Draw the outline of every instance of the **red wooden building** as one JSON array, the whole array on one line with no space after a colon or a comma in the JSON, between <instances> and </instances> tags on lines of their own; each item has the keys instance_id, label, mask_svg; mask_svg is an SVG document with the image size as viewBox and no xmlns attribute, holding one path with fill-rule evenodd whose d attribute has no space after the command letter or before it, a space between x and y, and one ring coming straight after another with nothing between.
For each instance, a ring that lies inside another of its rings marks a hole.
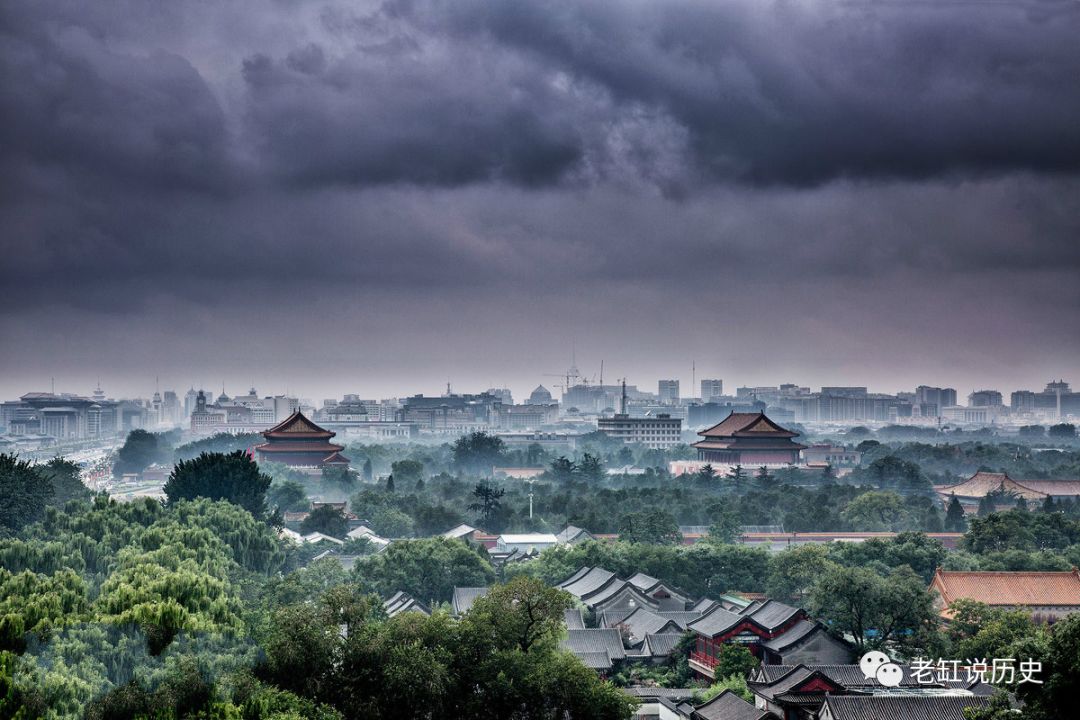
<instances>
[{"instance_id":1,"label":"red wooden building","mask_svg":"<svg viewBox=\"0 0 1080 720\"><path fill-rule=\"evenodd\" d=\"M283 463L292 467L312 467L321 468L327 465L348 465L349 460L340 453L345 447L329 442L337 434L320 428L298 410L285 420L272 428L261 433L267 441L255 447L260 460Z\"/></svg>"},{"instance_id":2,"label":"red wooden building","mask_svg":"<svg viewBox=\"0 0 1080 720\"><path fill-rule=\"evenodd\" d=\"M807 447L792 441L798 434L781 427L768 418L763 412L753 413L733 413L718 424L699 433L703 439L692 446L698 449L698 460L712 463L752 466L798 463L800 451Z\"/></svg>"},{"instance_id":3,"label":"red wooden building","mask_svg":"<svg viewBox=\"0 0 1080 720\"><path fill-rule=\"evenodd\" d=\"M688 630L696 634L696 645L690 656L691 669L709 678L713 678L713 669L718 663L720 649L726 644L742 644L756 656L762 657L762 644L783 634L795 625L808 619L805 611L773 600L755 601L740 612L729 611L718 605L698 620L688 625Z\"/></svg>"}]
</instances>

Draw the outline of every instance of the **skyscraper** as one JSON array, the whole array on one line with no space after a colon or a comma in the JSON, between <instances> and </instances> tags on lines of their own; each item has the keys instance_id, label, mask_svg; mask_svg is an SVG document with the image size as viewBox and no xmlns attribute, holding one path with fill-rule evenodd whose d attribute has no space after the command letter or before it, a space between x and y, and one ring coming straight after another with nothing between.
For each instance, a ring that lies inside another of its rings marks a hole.
<instances>
[{"instance_id":1,"label":"skyscraper","mask_svg":"<svg viewBox=\"0 0 1080 720\"><path fill-rule=\"evenodd\" d=\"M703 402L708 402L723 395L723 383L722 379L702 379L700 382L700 397Z\"/></svg>"},{"instance_id":2,"label":"skyscraper","mask_svg":"<svg viewBox=\"0 0 1080 720\"><path fill-rule=\"evenodd\" d=\"M680 398L680 384L679 380L659 380L658 394L660 402L664 404L677 404Z\"/></svg>"}]
</instances>

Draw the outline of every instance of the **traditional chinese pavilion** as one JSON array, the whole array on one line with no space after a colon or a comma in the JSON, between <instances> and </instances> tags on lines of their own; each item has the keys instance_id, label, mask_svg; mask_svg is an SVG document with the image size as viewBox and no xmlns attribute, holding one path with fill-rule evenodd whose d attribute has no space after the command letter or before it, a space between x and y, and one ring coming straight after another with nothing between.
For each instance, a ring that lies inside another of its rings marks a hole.
<instances>
[{"instance_id":1,"label":"traditional chinese pavilion","mask_svg":"<svg viewBox=\"0 0 1080 720\"><path fill-rule=\"evenodd\" d=\"M294 467L322 467L328 465L347 465L349 460L340 453L345 447L329 442L337 434L320 428L298 410L285 420L272 428L261 433L267 441L255 447L260 460L279 462Z\"/></svg>"},{"instance_id":2,"label":"traditional chinese pavilion","mask_svg":"<svg viewBox=\"0 0 1080 720\"><path fill-rule=\"evenodd\" d=\"M753 466L798 463L800 451L807 447L792 441L799 434L781 427L768 418L763 412L753 413L733 413L718 424L699 433L703 439L692 446L698 449L698 460L712 463Z\"/></svg>"}]
</instances>

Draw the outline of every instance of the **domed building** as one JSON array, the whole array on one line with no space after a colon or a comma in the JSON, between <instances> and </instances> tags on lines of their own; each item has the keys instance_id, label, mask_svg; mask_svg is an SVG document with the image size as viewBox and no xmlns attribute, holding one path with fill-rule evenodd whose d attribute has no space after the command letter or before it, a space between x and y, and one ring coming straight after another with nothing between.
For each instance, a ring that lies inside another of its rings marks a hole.
<instances>
[{"instance_id":1,"label":"domed building","mask_svg":"<svg viewBox=\"0 0 1080 720\"><path fill-rule=\"evenodd\" d=\"M534 389L525 403L529 405L547 405L555 403L549 390L542 385L540 385L535 389Z\"/></svg>"}]
</instances>

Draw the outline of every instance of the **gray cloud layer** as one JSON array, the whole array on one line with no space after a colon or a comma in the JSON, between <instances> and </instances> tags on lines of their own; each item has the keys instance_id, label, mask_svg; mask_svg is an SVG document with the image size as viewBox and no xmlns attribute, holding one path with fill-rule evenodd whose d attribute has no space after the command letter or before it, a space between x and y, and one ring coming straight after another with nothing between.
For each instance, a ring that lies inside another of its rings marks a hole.
<instances>
[{"instance_id":1,"label":"gray cloud layer","mask_svg":"<svg viewBox=\"0 0 1080 720\"><path fill-rule=\"evenodd\" d=\"M485 322L485 331L443 341L445 355L495 377L516 357L535 357L536 373L562 358L570 337L587 338L603 352L654 356L657 342L716 359L717 372L771 379L759 358L786 340L798 340L777 368L804 382L862 370L864 383L894 376L882 366L910 352L913 372L948 372L963 364L990 381L1080 370L1080 180L1080 4L1067 0L1011 4L556 1L545 3L397 0L386 2L87 3L20 0L0 8L0 200L3 366L12 386L77 365L76 348L90 364L189 372L191 337L227 343L239 324L258 328L271 306L303 347L322 347L330 359L366 357L356 371L446 373L440 357L403 361L431 346L414 329L446 335L466 313ZM216 362L244 377L254 363L286 380L304 364L295 356L268 363L274 344L246 341L262 360L225 352ZM627 372L664 372L653 360L626 360ZM393 347L395 362L374 361L362 348ZM127 338L137 347L126 354L93 348Z\"/></svg>"}]
</instances>

